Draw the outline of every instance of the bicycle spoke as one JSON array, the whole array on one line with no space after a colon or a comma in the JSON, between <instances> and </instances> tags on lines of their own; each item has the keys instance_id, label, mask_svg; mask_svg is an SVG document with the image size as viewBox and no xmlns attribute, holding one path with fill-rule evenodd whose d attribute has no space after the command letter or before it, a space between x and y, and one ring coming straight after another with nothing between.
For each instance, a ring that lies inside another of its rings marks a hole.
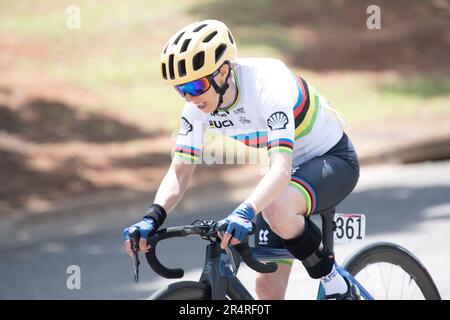
<instances>
[{"instance_id":1,"label":"bicycle spoke","mask_svg":"<svg viewBox=\"0 0 450 320\"><path fill-rule=\"evenodd\" d=\"M414 279L407 280L409 275L403 269L391 264L383 263L376 263L367 266L359 276L360 282L364 284L375 297L386 299L394 298L399 299L403 299L407 296L415 296L417 291L417 287L412 287L415 283Z\"/></svg>"},{"instance_id":2,"label":"bicycle spoke","mask_svg":"<svg viewBox=\"0 0 450 320\"><path fill-rule=\"evenodd\" d=\"M395 244L383 243L379 243L363 249L354 256L345 266L355 277L360 276L358 280L375 299L440 299L440 296L432 280L430 280L426 270L416 258L405 249Z\"/></svg>"},{"instance_id":3,"label":"bicycle spoke","mask_svg":"<svg viewBox=\"0 0 450 320\"><path fill-rule=\"evenodd\" d=\"M386 295L385 296L386 299L388 299L388 294L384 279L383 272L382 272L380 264L376 264L378 265L378 269L381 277L381 281L383 285L385 292Z\"/></svg>"},{"instance_id":4,"label":"bicycle spoke","mask_svg":"<svg viewBox=\"0 0 450 320\"><path fill-rule=\"evenodd\" d=\"M403 291L404 287L405 277L406 273L404 273L402 279L402 285L400 295L400 299L401 299L403 295Z\"/></svg>"},{"instance_id":5,"label":"bicycle spoke","mask_svg":"<svg viewBox=\"0 0 450 320\"><path fill-rule=\"evenodd\" d=\"M370 291L373 293L374 291L372 286L372 282L370 278L370 275L369 270L370 264L365 270L367 281L369 284Z\"/></svg>"},{"instance_id":6,"label":"bicycle spoke","mask_svg":"<svg viewBox=\"0 0 450 320\"><path fill-rule=\"evenodd\" d=\"M375 263L366 266L361 273L356 276L357 280L364 285L375 298L388 299L396 299L401 300L406 299L410 300L423 299L424 297L417 283L414 278L410 276L407 272L400 267L389 263Z\"/></svg>"},{"instance_id":7,"label":"bicycle spoke","mask_svg":"<svg viewBox=\"0 0 450 320\"><path fill-rule=\"evenodd\" d=\"M392 272L393 268L393 265L390 265L391 268L390 269L388 280L388 285L387 292L389 292L391 281Z\"/></svg>"}]
</instances>

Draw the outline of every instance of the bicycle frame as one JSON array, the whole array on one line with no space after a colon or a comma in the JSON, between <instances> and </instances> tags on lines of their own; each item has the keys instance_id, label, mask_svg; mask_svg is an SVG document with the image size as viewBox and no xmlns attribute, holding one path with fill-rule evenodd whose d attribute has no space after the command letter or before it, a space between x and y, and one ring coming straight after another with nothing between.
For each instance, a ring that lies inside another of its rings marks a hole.
<instances>
[{"instance_id":1,"label":"bicycle frame","mask_svg":"<svg viewBox=\"0 0 450 320\"><path fill-rule=\"evenodd\" d=\"M211 300L224 300L228 297L234 300L254 300L254 298L236 276L240 256L231 250L228 254L220 248L220 243L216 242L208 244L206 248L205 263L199 282L203 283L211 288ZM319 213L322 221L322 226L323 242L332 252L334 248L334 238L333 238L335 227L334 220L335 208ZM263 250L258 250L252 249L252 252L255 257L262 260L271 260L283 258L294 258L286 249L280 249L270 248ZM336 265L340 273L346 275L350 281L354 283L359 288L361 296L367 300L373 300L373 298L357 280L353 276L340 266ZM318 289L317 300L325 300L325 293L322 285L320 284ZM233 271L233 265L237 267Z\"/></svg>"},{"instance_id":2,"label":"bicycle frame","mask_svg":"<svg viewBox=\"0 0 450 320\"><path fill-rule=\"evenodd\" d=\"M338 265L336 265L336 269L338 269L340 273L346 275L347 278L354 284L359 288L361 296L366 300L374 300L374 299L356 279L349 273L344 269ZM317 300L324 300L325 298L325 294L323 286L320 283L317 296Z\"/></svg>"},{"instance_id":3,"label":"bicycle frame","mask_svg":"<svg viewBox=\"0 0 450 320\"><path fill-rule=\"evenodd\" d=\"M275 262L261 262L260 260L273 260L289 258L294 258L286 249L278 248L256 247L252 249L247 240L235 246L228 245L224 250L220 248L221 240L217 233L220 229L214 221L195 220L201 223L174 227L160 230L147 239L152 249L145 254L150 267L158 274L166 278L173 279L183 277L184 271L180 268L168 268L159 261L156 254L156 246L159 241L171 238L196 235L207 241L205 261L199 282L186 281L180 282L178 287L162 288L155 297L168 297L172 293L175 298L184 296L176 291L188 289L189 295L193 293L195 297L199 297L203 299L224 300L228 298L235 300L254 300L254 298L236 276L241 259L252 269L258 272L266 273L275 271L277 266ZM365 300L375 300L372 296L351 273L356 274L370 264L379 262L399 266L414 280L421 294L427 299L440 299L439 293L429 273L420 261L406 249L398 245L386 242L367 246L354 255L341 266L336 264L337 271L343 275L355 286L359 289L359 295ZM317 214L321 217L322 224L323 243L333 252L335 224L334 220L335 208ZM133 261L136 280L139 262L136 251ZM325 292L320 284L317 295L318 300L325 299ZM136 244L138 239L134 239L135 234L133 234L133 240Z\"/></svg>"},{"instance_id":4,"label":"bicycle frame","mask_svg":"<svg viewBox=\"0 0 450 320\"><path fill-rule=\"evenodd\" d=\"M331 209L331 210L321 213L320 214L322 221L322 227L323 241L326 246L334 253L334 232L336 227L334 222L335 208ZM359 288L362 297L367 300L375 300L367 291L353 276L340 266L336 264L336 268L338 269L339 273L343 274L354 284ZM317 300L325 300L325 293L322 284L320 284L318 289Z\"/></svg>"},{"instance_id":5,"label":"bicycle frame","mask_svg":"<svg viewBox=\"0 0 450 320\"><path fill-rule=\"evenodd\" d=\"M254 298L247 290L235 274L238 271L233 271L231 267L231 262L229 257L220 247L220 243L216 243L207 245L205 263L200 279L201 282L207 285L211 288L211 296L212 300L225 300L227 295L234 300L254 300ZM235 259L239 257L236 256Z\"/></svg>"}]
</instances>

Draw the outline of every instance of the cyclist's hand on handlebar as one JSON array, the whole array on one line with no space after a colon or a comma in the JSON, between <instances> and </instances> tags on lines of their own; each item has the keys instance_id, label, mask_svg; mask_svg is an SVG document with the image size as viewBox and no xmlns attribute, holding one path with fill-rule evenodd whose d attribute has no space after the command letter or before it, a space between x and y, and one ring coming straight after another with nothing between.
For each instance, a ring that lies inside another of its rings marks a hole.
<instances>
[{"instance_id":1,"label":"cyclist's hand on handlebar","mask_svg":"<svg viewBox=\"0 0 450 320\"><path fill-rule=\"evenodd\" d=\"M129 231L132 228L138 228L140 236L139 245L139 250L145 253L150 249L150 245L147 244L147 238L150 233L155 229L155 221L150 218L144 218L141 221L123 230L125 241L126 252L133 258L133 252L131 246Z\"/></svg>"},{"instance_id":2,"label":"cyclist's hand on handlebar","mask_svg":"<svg viewBox=\"0 0 450 320\"><path fill-rule=\"evenodd\" d=\"M236 244L242 241L246 236L252 232L252 225L251 221L255 215L253 207L247 203L243 203L237 208L226 218L219 221L219 225L226 223L229 223L225 233L222 238L221 244L221 248L225 249L231 239L231 244Z\"/></svg>"},{"instance_id":3,"label":"cyclist's hand on handlebar","mask_svg":"<svg viewBox=\"0 0 450 320\"><path fill-rule=\"evenodd\" d=\"M128 228L124 229L123 234L124 234L126 250L129 255L133 257L134 255L131 244L130 237L130 230L131 228L139 230L139 250L145 253L149 251L150 247L147 242L147 239L150 233L157 230L163 223L167 215L165 209L159 204L154 203L147 208L146 214L141 221L135 224Z\"/></svg>"}]
</instances>

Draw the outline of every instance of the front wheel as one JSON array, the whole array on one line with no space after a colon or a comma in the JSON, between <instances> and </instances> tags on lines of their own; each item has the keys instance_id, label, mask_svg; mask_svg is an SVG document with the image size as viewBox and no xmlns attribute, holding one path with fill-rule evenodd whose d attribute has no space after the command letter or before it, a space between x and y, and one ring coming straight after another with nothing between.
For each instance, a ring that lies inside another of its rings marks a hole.
<instances>
[{"instance_id":1,"label":"front wheel","mask_svg":"<svg viewBox=\"0 0 450 320\"><path fill-rule=\"evenodd\" d=\"M401 246L391 243L384 242L370 245L362 249L351 257L344 265L344 268L355 277L358 282L376 299L393 299L398 300L405 299L412 300L416 299L437 300L441 299L439 292L433 280L428 272L421 262L410 252Z\"/></svg>"},{"instance_id":2,"label":"front wheel","mask_svg":"<svg viewBox=\"0 0 450 320\"><path fill-rule=\"evenodd\" d=\"M179 282L173 283L164 288L160 289L150 296L149 300L211 300L211 292L210 288L206 285L202 283L193 281L183 281Z\"/></svg>"}]
</instances>

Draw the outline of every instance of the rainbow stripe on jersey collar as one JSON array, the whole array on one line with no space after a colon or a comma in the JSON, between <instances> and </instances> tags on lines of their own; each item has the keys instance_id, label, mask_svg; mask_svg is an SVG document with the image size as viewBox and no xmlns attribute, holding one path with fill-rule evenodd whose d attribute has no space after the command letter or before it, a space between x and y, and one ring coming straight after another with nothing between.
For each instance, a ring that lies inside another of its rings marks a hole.
<instances>
[{"instance_id":1,"label":"rainbow stripe on jersey collar","mask_svg":"<svg viewBox=\"0 0 450 320\"><path fill-rule=\"evenodd\" d=\"M225 108L218 108L217 110L220 112L224 112L232 110L238 103L240 99L240 91L238 78L236 73L235 70L231 70L232 73L235 81L236 87L235 97L233 103L229 106Z\"/></svg>"}]
</instances>

